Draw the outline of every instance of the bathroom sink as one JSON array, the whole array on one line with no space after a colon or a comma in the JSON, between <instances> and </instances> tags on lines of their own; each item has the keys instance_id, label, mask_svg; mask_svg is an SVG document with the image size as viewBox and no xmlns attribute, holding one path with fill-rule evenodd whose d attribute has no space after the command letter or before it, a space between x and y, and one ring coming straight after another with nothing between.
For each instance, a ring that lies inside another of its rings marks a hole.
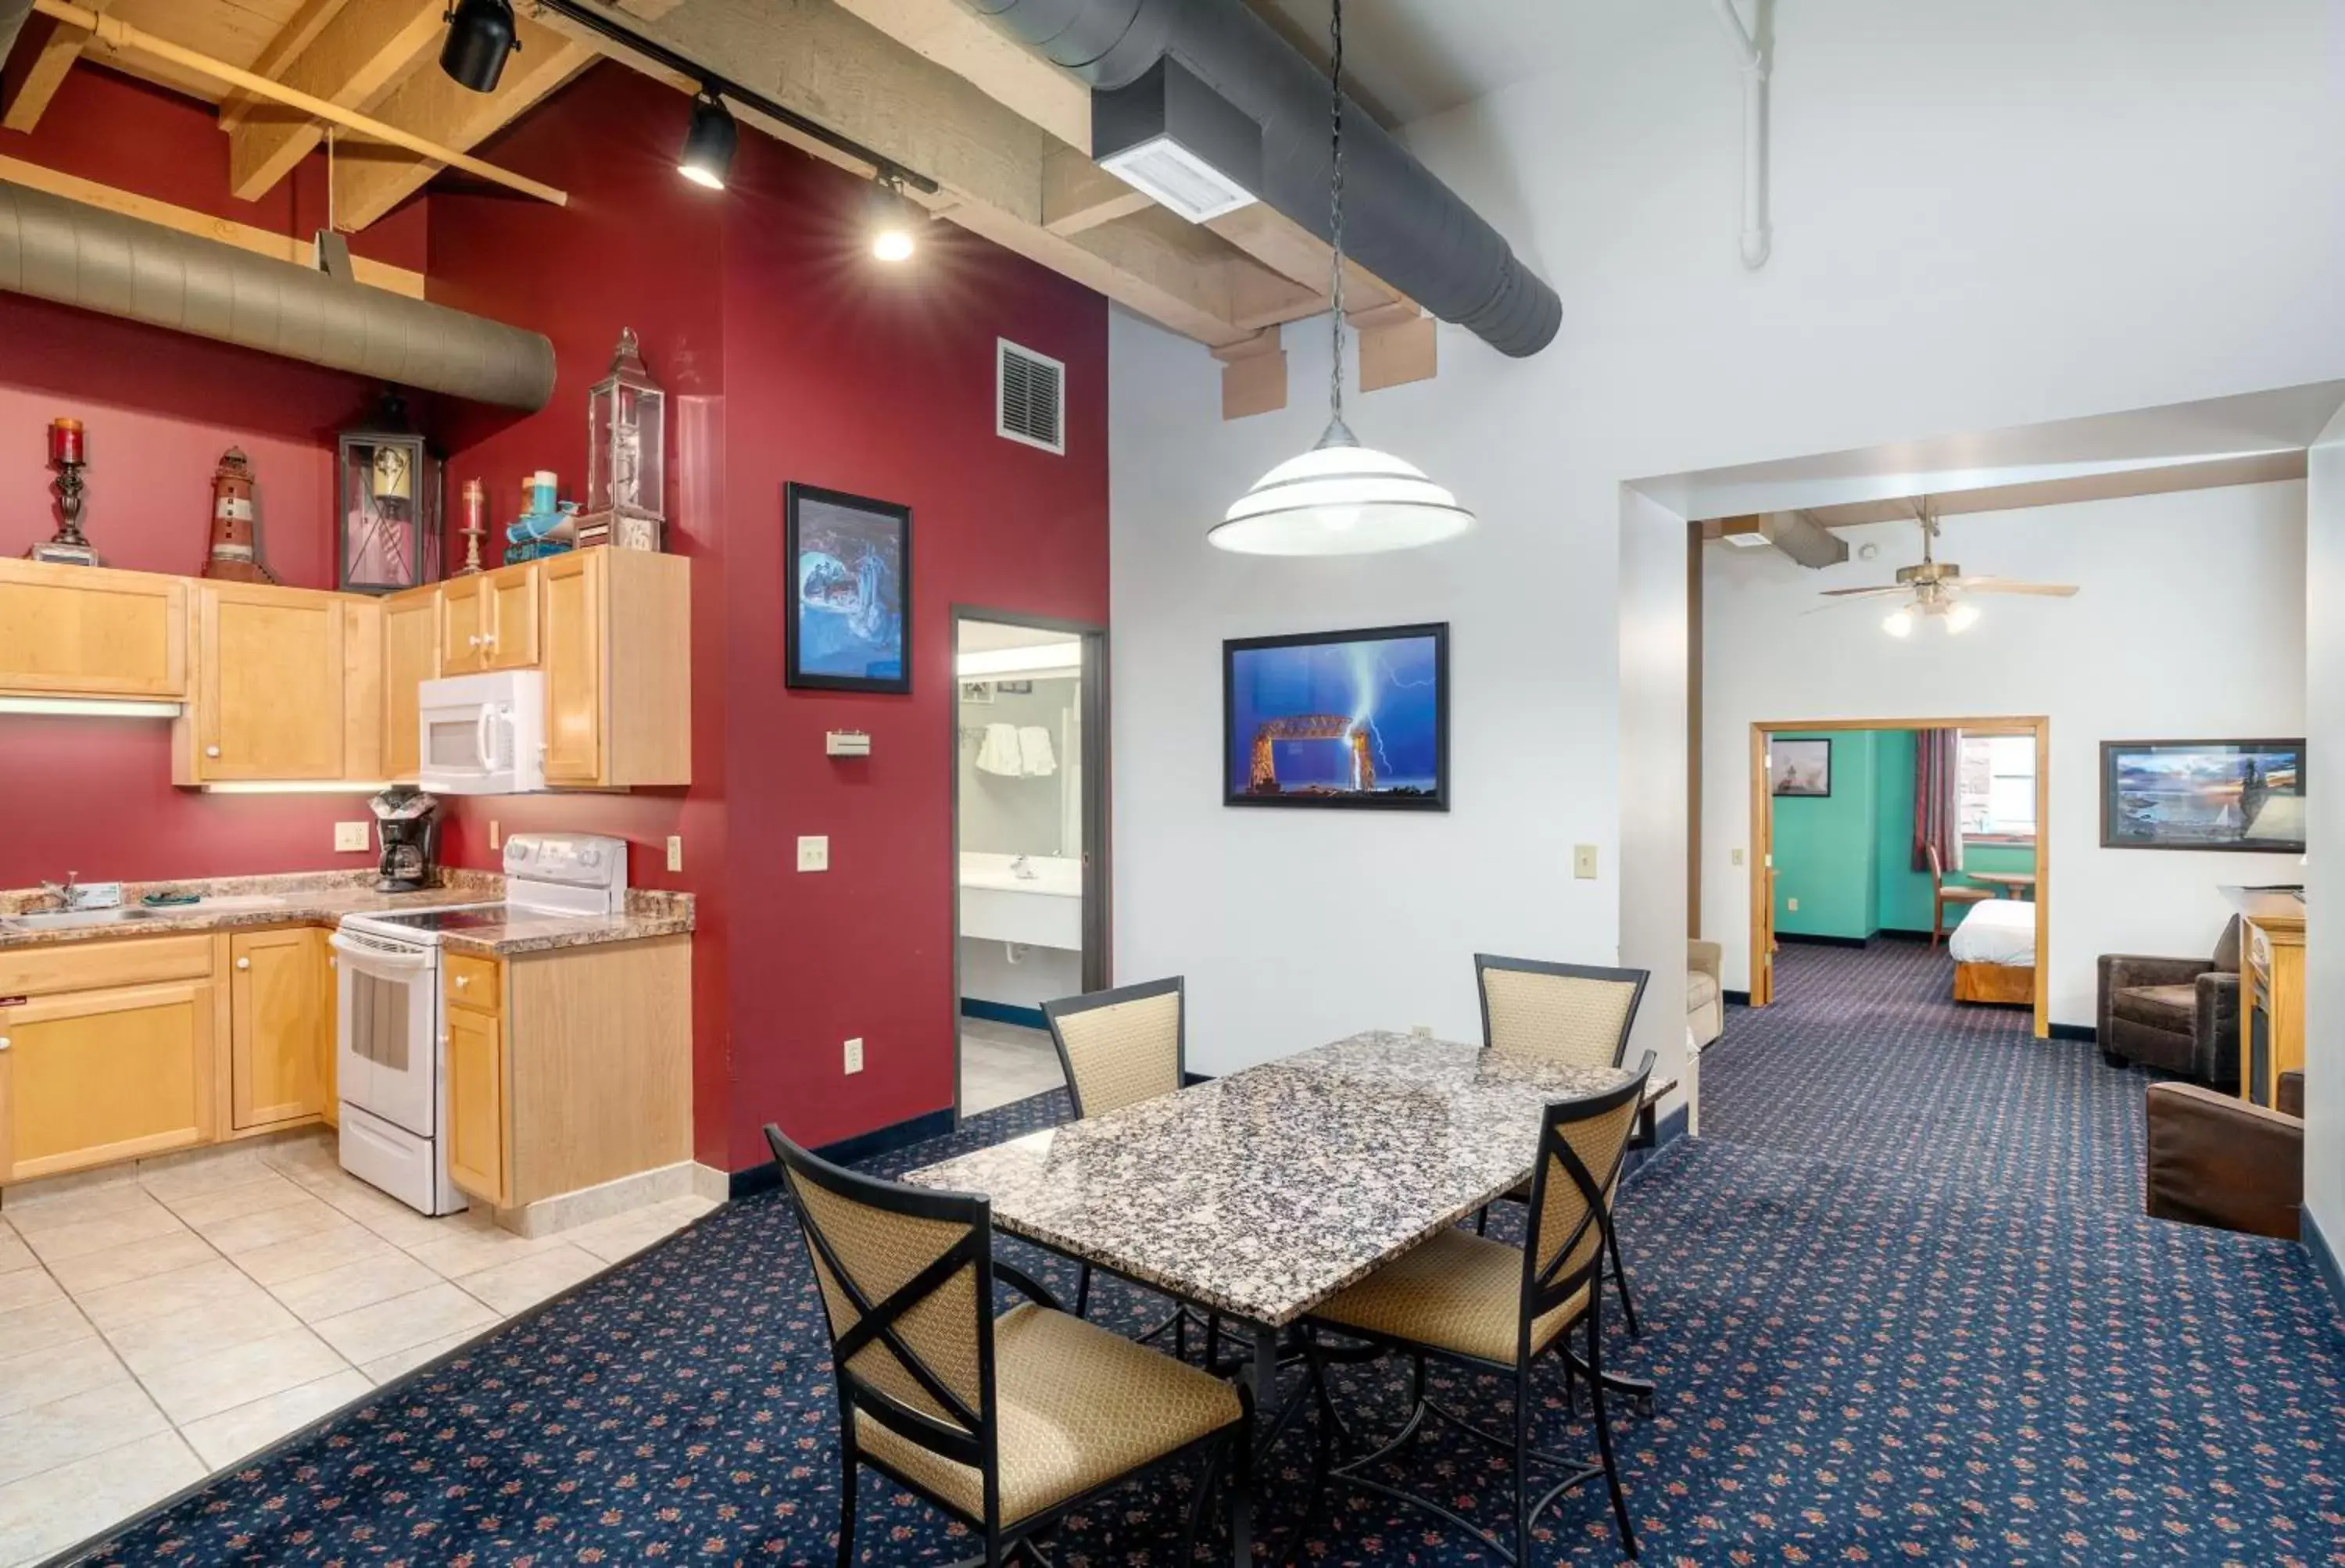
<instances>
[{"instance_id":1,"label":"bathroom sink","mask_svg":"<svg viewBox=\"0 0 2345 1568\"><path fill-rule=\"evenodd\" d=\"M107 909L17 914L0 920L0 923L14 929L33 932L77 929L147 921L155 918L155 912L143 908L122 907Z\"/></svg>"}]
</instances>

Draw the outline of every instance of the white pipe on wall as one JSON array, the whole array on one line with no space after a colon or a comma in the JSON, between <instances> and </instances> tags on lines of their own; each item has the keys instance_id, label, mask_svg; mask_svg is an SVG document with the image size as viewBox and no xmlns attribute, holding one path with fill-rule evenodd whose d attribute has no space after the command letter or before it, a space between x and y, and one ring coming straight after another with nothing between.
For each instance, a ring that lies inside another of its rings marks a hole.
<instances>
[{"instance_id":1,"label":"white pipe on wall","mask_svg":"<svg viewBox=\"0 0 2345 1568\"><path fill-rule=\"evenodd\" d=\"M1742 76L1744 108L1744 179L1741 253L1746 269L1756 270L1764 266L1771 251L1771 229L1768 214L1768 81L1771 63L1743 25L1733 0L1712 0L1713 6L1729 36Z\"/></svg>"}]
</instances>

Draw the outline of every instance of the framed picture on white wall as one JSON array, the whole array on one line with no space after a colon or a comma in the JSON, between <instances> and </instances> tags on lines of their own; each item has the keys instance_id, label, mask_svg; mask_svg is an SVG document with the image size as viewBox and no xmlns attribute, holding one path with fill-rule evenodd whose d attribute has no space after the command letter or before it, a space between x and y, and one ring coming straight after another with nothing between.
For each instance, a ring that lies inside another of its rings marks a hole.
<instances>
[{"instance_id":1,"label":"framed picture on white wall","mask_svg":"<svg viewBox=\"0 0 2345 1568\"><path fill-rule=\"evenodd\" d=\"M1793 739L1771 738L1768 747L1771 791L1775 798L1828 798L1832 795L1832 741L1827 738Z\"/></svg>"}]
</instances>

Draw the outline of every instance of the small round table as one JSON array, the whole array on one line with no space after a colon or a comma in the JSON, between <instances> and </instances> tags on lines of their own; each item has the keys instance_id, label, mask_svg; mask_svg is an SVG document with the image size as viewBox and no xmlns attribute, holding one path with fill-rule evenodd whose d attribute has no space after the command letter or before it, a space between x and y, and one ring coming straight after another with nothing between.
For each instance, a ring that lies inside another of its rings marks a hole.
<instances>
[{"instance_id":1,"label":"small round table","mask_svg":"<svg viewBox=\"0 0 2345 1568\"><path fill-rule=\"evenodd\" d=\"M1964 873L1970 880L1991 886L2002 897L2015 899L2031 896L2037 881L2035 873L1976 871Z\"/></svg>"}]
</instances>

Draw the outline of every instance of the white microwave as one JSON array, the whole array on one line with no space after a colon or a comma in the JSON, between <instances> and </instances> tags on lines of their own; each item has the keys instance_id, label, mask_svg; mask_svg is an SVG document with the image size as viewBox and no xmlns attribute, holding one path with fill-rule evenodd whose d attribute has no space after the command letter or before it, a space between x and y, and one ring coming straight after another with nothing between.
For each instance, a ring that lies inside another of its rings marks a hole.
<instances>
[{"instance_id":1,"label":"white microwave","mask_svg":"<svg viewBox=\"0 0 2345 1568\"><path fill-rule=\"evenodd\" d=\"M505 795L544 790L543 771L545 701L543 675L538 670L514 670L431 679L421 683L419 786L432 794Z\"/></svg>"}]
</instances>

